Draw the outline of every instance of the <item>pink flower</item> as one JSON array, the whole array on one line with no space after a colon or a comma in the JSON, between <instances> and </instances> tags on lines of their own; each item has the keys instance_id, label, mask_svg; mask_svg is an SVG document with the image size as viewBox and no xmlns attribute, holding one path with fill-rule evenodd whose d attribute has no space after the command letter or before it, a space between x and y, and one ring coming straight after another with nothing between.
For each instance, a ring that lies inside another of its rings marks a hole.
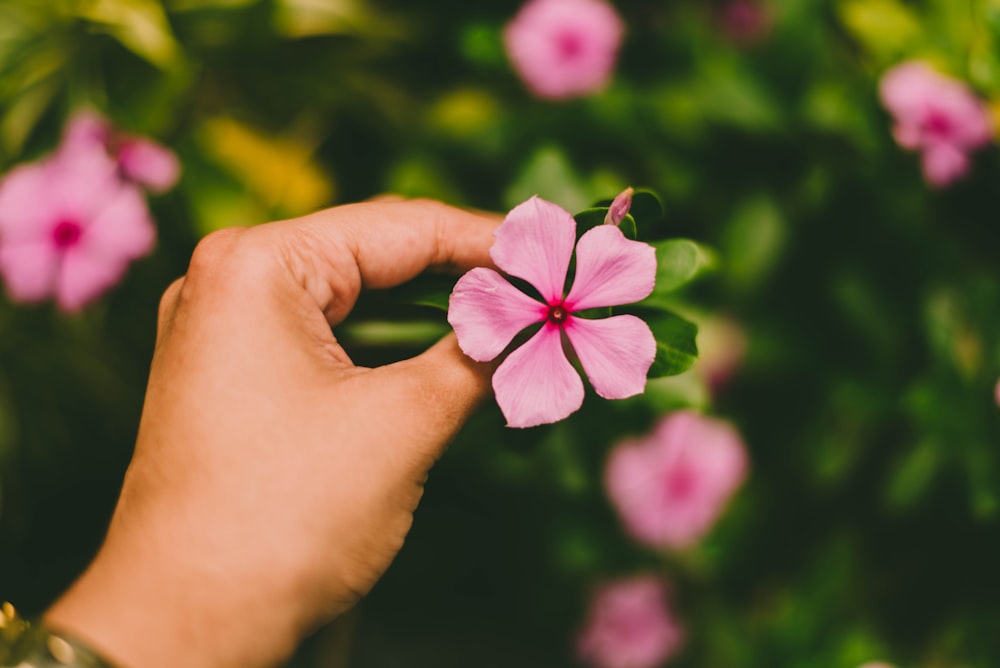
<instances>
[{"instance_id":1,"label":"pink flower","mask_svg":"<svg viewBox=\"0 0 1000 668\"><path fill-rule=\"evenodd\" d=\"M592 598L587 622L577 641L577 654L582 661L599 668L654 668L675 654L683 642L683 631L667 606L667 596L662 582L654 576L643 576L608 584L596 591Z\"/></svg>"},{"instance_id":2,"label":"pink flower","mask_svg":"<svg viewBox=\"0 0 1000 668\"><path fill-rule=\"evenodd\" d=\"M517 333L534 324L543 323L539 331L507 356L493 375L493 386L498 404L511 427L527 427L561 420L580 408L585 394L582 382L563 350L563 336L567 339L598 395L615 400L642 393L656 350L656 342L647 324L633 315L618 315L601 319L590 319L579 316L579 311L632 303L647 297L654 287L656 268L655 250L647 244L628 240L616 225L599 225L585 232L576 244L576 272L570 292L563 291L576 239L576 222L567 211L536 196L512 209L496 232L490 254L498 269L526 281L540 294L541 301L520 291L498 272L488 268L474 268L459 279L450 297L448 318L466 355L479 362L491 361L504 351Z\"/></svg>"},{"instance_id":3,"label":"pink flower","mask_svg":"<svg viewBox=\"0 0 1000 668\"><path fill-rule=\"evenodd\" d=\"M767 36L771 22L771 17L766 7L758 0L730 0L720 9L720 20L722 29L728 38L736 44L747 46L757 43Z\"/></svg>"},{"instance_id":4,"label":"pink flower","mask_svg":"<svg viewBox=\"0 0 1000 668\"><path fill-rule=\"evenodd\" d=\"M922 152L923 172L928 183L935 186L945 186L965 175L969 168L969 153L991 142L993 130L987 111L977 96L962 82L939 73L923 62L911 61L896 66L885 74L880 83L880 95L883 103L895 119L894 136L898 144L904 148Z\"/></svg>"},{"instance_id":5,"label":"pink flower","mask_svg":"<svg viewBox=\"0 0 1000 668\"><path fill-rule=\"evenodd\" d=\"M998 381L994 389L994 400L998 407L1000 407L1000 381Z\"/></svg>"},{"instance_id":6,"label":"pink flower","mask_svg":"<svg viewBox=\"0 0 1000 668\"><path fill-rule=\"evenodd\" d=\"M155 243L155 229L141 191L132 183L121 179L118 165L99 142L83 140L72 133L84 131L83 126L69 130L63 144L55 154L41 161L16 167L0 183L0 271L12 301L35 302L53 296L64 311L78 310L119 281L131 261L147 254Z\"/></svg>"},{"instance_id":7,"label":"pink flower","mask_svg":"<svg viewBox=\"0 0 1000 668\"><path fill-rule=\"evenodd\" d=\"M605 474L606 491L629 533L639 541L654 547L683 548L693 545L713 526L732 494L746 478L748 464L745 447L738 433L727 423L688 411L678 411L664 418L650 435L642 439L624 441L613 450L607 463Z\"/></svg>"},{"instance_id":8,"label":"pink flower","mask_svg":"<svg viewBox=\"0 0 1000 668\"><path fill-rule=\"evenodd\" d=\"M159 144L145 138L116 132L107 120L91 112L80 112L70 121L65 132L62 150L77 148L84 150L88 147L100 146L116 161L123 177L155 193L165 192L175 185L180 175L180 164L174 153Z\"/></svg>"},{"instance_id":9,"label":"pink flower","mask_svg":"<svg viewBox=\"0 0 1000 668\"><path fill-rule=\"evenodd\" d=\"M506 27L503 36L505 47L515 69L533 93L543 98L558 99L590 95L601 91L610 80L624 32L623 22L613 7L603 0L529 0Z\"/></svg>"}]
</instances>

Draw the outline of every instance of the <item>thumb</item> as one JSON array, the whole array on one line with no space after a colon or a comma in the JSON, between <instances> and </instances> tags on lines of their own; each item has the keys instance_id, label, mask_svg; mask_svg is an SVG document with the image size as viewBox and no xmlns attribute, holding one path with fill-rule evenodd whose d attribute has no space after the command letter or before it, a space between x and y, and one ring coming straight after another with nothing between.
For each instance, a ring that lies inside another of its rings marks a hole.
<instances>
[{"instance_id":1,"label":"thumb","mask_svg":"<svg viewBox=\"0 0 1000 668\"><path fill-rule=\"evenodd\" d=\"M386 386L398 388L404 395L399 399L410 409L408 413L416 423L409 426L424 437L419 439L433 449L432 455L437 458L472 413L492 392L491 379L496 364L475 362L459 349L456 336L452 332L419 356L379 368L393 377Z\"/></svg>"}]
</instances>

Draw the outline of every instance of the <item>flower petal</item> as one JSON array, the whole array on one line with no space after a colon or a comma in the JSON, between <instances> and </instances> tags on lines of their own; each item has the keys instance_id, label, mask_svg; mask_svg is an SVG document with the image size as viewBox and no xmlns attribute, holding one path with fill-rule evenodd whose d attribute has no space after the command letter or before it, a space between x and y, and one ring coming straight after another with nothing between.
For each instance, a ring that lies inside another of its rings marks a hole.
<instances>
[{"instance_id":1,"label":"flower petal","mask_svg":"<svg viewBox=\"0 0 1000 668\"><path fill-rule=\"evenodd\" d=\"M620 315L598 320L589 320L571 316L565 324L565 331L590 381L599 396L609 399L620 399L640 394L644 391L648 371L656 354L656 341L647 324L638 317L630 315Z\"/></svg>"},{"instance_id":2,"label":"flower petal","mask_svg":"<svg viewBox=\"0 0 1000 668\"><path fill-rule=\"evenodd\" d=\"M618 227L609 225L600 225L589 230L581 236L576 249L576 275L571 289L565 301L567 309L572 311L634 303L643 299L651 293L655 284L657 267L655 249L647 244L627 239Z\"/></svg>"},{"instance_id":3,"label":"flower petal","mask_svg":"<svg viewBox=\"0 0 1000 668\"><path fill-rule=\"evenodd\" d=\"M22 302L33 302L41 300L51 295L55 284L55 276L58 268L59 254L54 245L47 238L42 240L13 243L4 243L0 248L0 271L6 283L7 290L12 300Z\"/></svg>"},{"instance_id":4,"label":"flower petal","mask_svg":"<svg viewBox=\"0 0 1000 668\"><path fill-rule=\"evenodd\" d=\"M156 193L162 193L173 187L180 175L180 163L173 152L157 143L141 138L129 138L122 143L117 154L119 163L126 177Z\"/></svg>"},{"instance_id":5,"label":"flower petal","mask_svg":"<svg viewBox=\"0 0 1000 668\"><path fill-rule=\"evenodd\" d=\"M534 196L510 211L503 223L495 232L496 239L490 251L491 258L502 271L527 281L537 288L548 304L561 299L575 239L576 224L571 214L555 204Z\"/></svg>"},{"instance_id":6,"label":"flower petal","mask_svg":"<svg viewBox=\"0 0 1000 668\"><path fill-rule=\"evenodd\" d=\"M547 313L547 307L514 287L501 275L491 269L479 267L469 271L458 280L449 298L448 321L457 334L459 346L465 354L477 361L483 362L491 360L501 353L517 333L532 324L544 320Z\"/></svg>"},{"instance_id":7,"label":"flower petal","mask_svg":"<svg viewBox=\"0 0 1000 668\"><path fill-rule=\"evenodd\" d=\"M51 172L46 162L37 162L19 166L8 173L0 182L0 232L4 243L11 243L47 239L48 232L58 214L53 204L53 184Z\"/></svg>"},{"instance_id":8,"label":"flower petal","mask_svg":"<svg viewBox=\"0 0 1000 668\"><path fill-rule=\"evenodd\" d=\"M101 257L116 262L129 260L144 256L152 250L156 237L156 228L150 217L147 205L139 189L132 184L120 183L117 191L111 195L81 238L81 244L89 255L96 258Z\"/></svg>"},{"instance_id":9,"label":"flower petal","mask_svg":"<svg viewBox=\"0 0 1000 668\"><path fill-rule=\"evenodd\" d=\"M584 397L583 383L563 352L559 326L547 321L543 328L523 345L511 353L501 364L493 376L493 386L497 401L510 427L530 427L562 420L580 408Z\"/></svg>"},{"instance_id":10,"label":"flower petal","mask_svg":"<svg viewBox=\"0 0 1000 668\"><path fill-rule=\"evenodd\" d=\"M111 260L90 255L80 246L66 252L63 257L61 267L55 289L56 299L60 308L67 312L76 311L109 289L121 279L127 267L127 260Z\"/></svg>"},{"instance_id":11,"label":"flower petal","mask_svg":"<svg viewBox=\"0 0 1000 668\"><path fill-rule=\"evenodd\" d=\"M932 142L924 148L922 156L922 165L926 181L931 185L937 187L944 187L961 178L968 172L970 164L969 159L965 153L950 143L938 142Z\"/></svg>"}]
</instances>

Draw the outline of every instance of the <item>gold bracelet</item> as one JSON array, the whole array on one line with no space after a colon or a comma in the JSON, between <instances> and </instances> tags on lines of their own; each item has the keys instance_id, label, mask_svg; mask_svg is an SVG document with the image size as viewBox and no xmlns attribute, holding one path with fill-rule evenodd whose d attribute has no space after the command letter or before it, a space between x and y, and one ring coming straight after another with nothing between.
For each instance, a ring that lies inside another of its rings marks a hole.
<instances>
[{"instance_id":1,"label":"gold bracelet","mask_svg":"<svg viewBox=\"0 0 1000 668\"><path fill-rule=\"evenodd\" d=\"M25 620L18 615L13 605L5 601L0 609L0 666L13 666L17 668L113 668L111 665L77 641L47 628L43 625L35 625Z\"/></svg>"}]
</instances>

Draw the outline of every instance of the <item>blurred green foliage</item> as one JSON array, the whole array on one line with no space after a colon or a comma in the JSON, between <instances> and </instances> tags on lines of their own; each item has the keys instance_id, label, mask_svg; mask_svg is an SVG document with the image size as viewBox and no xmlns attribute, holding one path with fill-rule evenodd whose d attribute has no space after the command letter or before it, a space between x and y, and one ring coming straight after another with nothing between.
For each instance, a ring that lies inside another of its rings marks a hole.
<instances>
[{"instance_id":1,"label":"blurred green foliage","mask_svg":"<svg viewBox=\"0 0 1000 668\"><path fill-rule=\"evenodd\" d=\"M154 136L177 150L185 170L179 189L154 201L160 245L114 292L76 317L0 300L0 594L37 612L70 582L96 548L130 454L153 342L157 296L181 273L198 238L219 227L254 224L390 191L501 211L535 193L578 211L632 183L663 194L662 237L691 239L659 248L691 284L656 299L699 322L722 312L744 324L750 343L743 367L723 390L710 394L696 370L650 382L646 397L618 402L595 401L564 423L523 432L505 430L495 408L478 414L433 473L410 539L387 576L361 607L304 645L293 666L567 666L590 586L604 578L653 567L668 576L690 638L676 666L851 668L877 658L928 668L989 668L1000 663L1000 417L993 390L1000 373L1000 235L995 208L1000 169L995 148L977 154L971 176L945 191L928 190L916 157L897 148L877 96L877 78L894 63L919 57L968 82L1000 110L1000 0L769 0L766 32L750 43L730 38L720 18L721 2L620 0L628 32L613 84L594 98L555 103L533 99L510 70L498 35L519 1L203 0L0 0L0 166L4 169L52 150L67 114L80 107L99 109L128 131ZM655 555L629 542L600 489L604 457L616 439L645 431L660 413L692 404L725 416L739 425L751 450L751 479L706 542L687 555ZM357 361L375 363L408 354L443 332L418 305L386 321L383 296L372 294L343 332Z\"/></svg>"}]
</instances>

